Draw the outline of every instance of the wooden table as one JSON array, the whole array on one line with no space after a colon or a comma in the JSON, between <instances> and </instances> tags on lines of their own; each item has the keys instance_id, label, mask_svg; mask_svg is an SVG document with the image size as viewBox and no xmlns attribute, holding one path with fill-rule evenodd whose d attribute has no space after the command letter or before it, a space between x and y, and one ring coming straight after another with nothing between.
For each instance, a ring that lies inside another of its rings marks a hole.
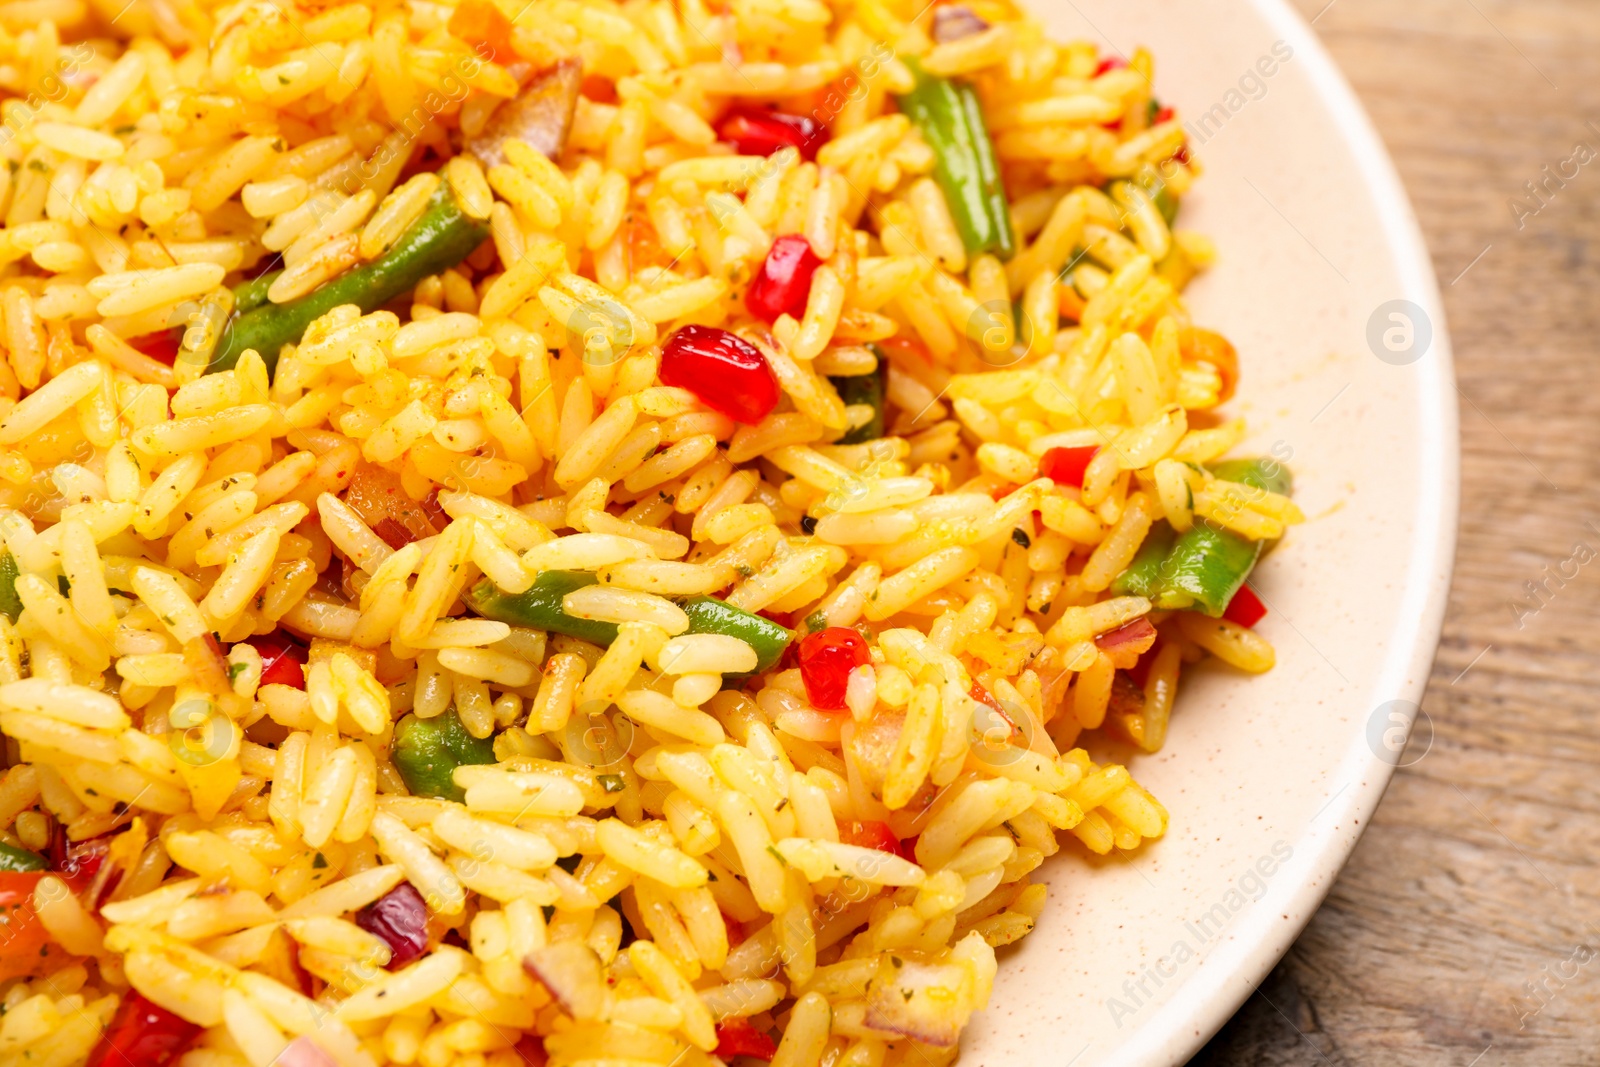
<instances>
[{"instance_id":1,"label":"wooden table","mask_svg":"<svg viewBox=\"0 0 1600 1067\"><path fill-rule=\"evenodd\" d=\"M1390 148L1416 207L1444 294L1459 379L1464 484L1458 558L1443 639L1423 707L1432 728L1421 726L1367 833L1315 919L1260 991L1194 1061L1193 1065L1592 1065L1600 1062L1600 729L1600 627L1594 605L1600 594L1600 363L1600 246L1600 3L1584 0L1295 0L1343 67ZM1582 144L1590 162L1535 201L1524 186L1557 172Z\"/></svg>"}]
</instances>

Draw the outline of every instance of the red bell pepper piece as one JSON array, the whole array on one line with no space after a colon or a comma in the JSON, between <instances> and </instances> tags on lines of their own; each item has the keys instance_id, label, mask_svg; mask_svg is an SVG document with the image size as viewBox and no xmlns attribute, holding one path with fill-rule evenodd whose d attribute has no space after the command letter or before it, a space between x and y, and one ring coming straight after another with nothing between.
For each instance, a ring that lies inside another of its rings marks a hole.
<instances>
[{"instance_id":1,"label":"red bell pepper piece","mask_svg":"<svg viewBox=\"0 0 1600 1067\"><path fill-rule=\"evenodd\" d=\"M1041 458L1039 467L1041 475L1052 479L1056 484L1082 488L1087 466L1100 449L1095 445L1070 448L1054 448L1047 450Z\"/></svg>"},{"instance_id":2,"label":"red bell pepper piece","mask_svg":"<svg viewBox=\"0 0 1600 1067\"><path fill-rule=\"evenodd\" d=\"M1225 609L1222 618L1246 628L1253 628L1269 611L1247 584L1240 587Z\"/></svg>"},{"instance_id":3,"label":"red bell pepper piece","mask_svg":"<svg viewBox=\"0 0 1600 1067\"><path fill-rule=\"evenodd\" d=\"M813 275L822 262L805 237L797 234L787 234L776 239L746 293L746 307L753 316L772 324L784 313L798 320L803 317L808 301Z\"/></svg>"},{"instance_id":4,"label":"red bell pepper piece","mask_svg":"<svg viewBox=\"0 0 1600 1067\"><path fill-rule=\"evenodd\" d=\"M831 627L808 635L799 644L798 660L802 679L811 704L818 709L836 711L845 709L849 675L855 668L871 662L867 644L858 632L846 627Z\"/></svg>"},{"instance_id":5,"label":"red bell pepper piece","mask_svg":"<svg viewBox=\"0 0 1600 1067\"><path fill-rule=\"evenodd\" d=\"M304 690L305 686L304 666L308 659L308 650L279 629L267 634L252 638L248 641L261 655L263 663L260 685L281 684Z\"/></svg>"},{"instance_id":6,"label":"red bell pepper piece","mask_svg":"<svg viewBox=\"0 0 1600 1067\"><path fill-rule=\"evenodd\" d=\"M776 407L779 397L777 379L760 350L731 332L716 327L689 325L674 332L663 345L659 377L662 384L687 389L710 408L744 424L757 424Z\"/></svg>"},{"instance_id":7,"label":"red bell pepper piece","mask_svg":"<svg viewBox=\"0 0 1600 1067\"><path fill-rule=\"evenodd\" d=\"M157 1067L168 1062L185 1050L200 1032L200 1027L157 1005L138 993L129 991L97 1047L87 1060L87 1067Z\"/></svg>"},{"instance_id":8,"label":"red bell pepper piece","mask_svg":"<svg viewBox=\"0 0 1600 1067\"><path fill-rule=\"evenodd\" d=\"M715 1032L718 1042L715 1052L724 1061L736 1056L749 1056L770 1062L776 1054L777 1045L769 1035L758 1030L744 1018L730 1017L717 1024Z\"/></svg>"},{"instance_id":9,"label":"red bell pepper piece","mask_svg":"<svg viewBox=\"0 0 1600 1067\"><path fill-rule=\"evenodd\" d=\"M36 871L20 872L0 872L0 981L39 974L59 966L69 958L69 954L53 940L39 919L33 905L34 892L45 873Z\"/></svg>"},{"instance_id":10,"label":"red bell pepper piece","mask_svg":"<svg viewBox=\"0 0 1600 1067\"><path fill-rule=\"evenodd\" d=\"M741 155L769 156L786 147L795 147L806 161L814 160L818 150L829 140L828 128L811 117L790 114L756 107L735 107L723 118L717 129L719 140L733 144Z\"/></svg>"},{"instance_id":11,"label":"red bell pepper piece","mask_svg":"<svg viewBox=\"0 0 1600 1067\"><path fill-rule=\"evenodd\" d=\"M839 824L840 843L877 850L911 859L909 852L910 842L902 843L886 823L874 820L852 820Z\"/></svg>"},{"instance_id":12,"label":"red bell pepper piece","mask_svg":"<svg viewBox=\"0 0 1600 1067\"><path fill-rule=\"evenodd\" d=\"M163 330L129 339L127 343L140 352L170 367L174 364L181 345L183 330L179 328Z\"/></svg>"}]
</instances>

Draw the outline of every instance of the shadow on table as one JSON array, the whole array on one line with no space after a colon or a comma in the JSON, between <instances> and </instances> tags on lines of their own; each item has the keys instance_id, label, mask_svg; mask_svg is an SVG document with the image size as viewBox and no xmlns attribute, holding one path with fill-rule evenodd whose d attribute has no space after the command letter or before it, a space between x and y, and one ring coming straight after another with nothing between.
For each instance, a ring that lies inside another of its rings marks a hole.
<instances>
[{"instance_id":1,"label":"shadow on table","mask_svg":"<svg viewBox=\"0 0 1600 1067\"><path fill-rule=\"evenodd\" d=\"M1313 1005L1303 994L1287 967L1280 963L1222 1030L1189 1062L1188 1067L1348 1067L1350 1062L1337 1050L1331 1036L1321 1030Z\"/></svg>"}]
</instances>

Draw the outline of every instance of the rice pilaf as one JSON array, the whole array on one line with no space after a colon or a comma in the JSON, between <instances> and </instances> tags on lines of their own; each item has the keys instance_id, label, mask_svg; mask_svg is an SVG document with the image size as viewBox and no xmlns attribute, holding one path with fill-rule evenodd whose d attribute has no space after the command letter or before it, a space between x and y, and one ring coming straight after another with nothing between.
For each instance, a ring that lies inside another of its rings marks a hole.
<instances>
[{"instance_id":1,"label":"rice pilaf","mask_svg":"<svg viewBox=\"0 0 1600 1067\"><path fill-rule=\"evenodd\" d=\"M1277 459L1225 459L1246 428L1215 413L1239 381L1233 346L1192 322L1179 293L1213 256L1209 241L1171 225L1197 171L1180 121L1153 96L1151 56L1106 57L997 3L795 0L463 0L458 4L5 0L0 9L0 722L0 1066L308 1067L716 1064L754 1056L782 1067L949 1064L969 1017L989 1002L998 949L1029 934L1046 903L1033 874L1054 853L1132 850L1166 832L1168 813L1123 767L1086 751L1161 749L1181 670L1209 656L1249 673L1273 666L1247 575L1300 515Z\"/></svg>"}]
</instances>

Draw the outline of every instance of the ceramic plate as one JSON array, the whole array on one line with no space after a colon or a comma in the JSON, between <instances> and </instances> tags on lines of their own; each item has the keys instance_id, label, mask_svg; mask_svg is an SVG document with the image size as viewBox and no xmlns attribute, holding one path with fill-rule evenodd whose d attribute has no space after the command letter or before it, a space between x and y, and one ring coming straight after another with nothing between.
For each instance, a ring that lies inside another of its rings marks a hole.
<instances>
[{"instance_id":1,"label":"ceramic plate","mask_svg":"<svg viewBox=\"0 0 1600 1067\"><path fill-rule=\"evenodd\" d=\"M1188 294L1197 321L1229 335L1242 355L1242 386L1230 409L1250 420L1252 451L1286 460L1308 520L1263 562L1253 583L1271 611L1259 628L1278 649L1278 667L1263 677L1244 677L1210 663L1187 674L1164 750L1132 761L1135 774L1172 812L1168 837L1133 853L1085 863L1081 849L1045 864L1050 898L1036 932L1003 955L994 998L964 1039L964 1063L972 1067L1181 1065L1225 1022L1290 946L1324 896L1367 823L1402 755L1438 640L1453 554L1458 484L1456 407L1448 343L1434 277L1406 195L1368 119L1308 25L1279 0L1182 4L1166 0L1031 0L1030 5L1058 37L1085 37L1125 56L1142 44L1156 55L1156 95L1177 107L1207 172L1185 204L1178 225L1213 236L1221 259Z\"/></svg>"}]
</instances>

